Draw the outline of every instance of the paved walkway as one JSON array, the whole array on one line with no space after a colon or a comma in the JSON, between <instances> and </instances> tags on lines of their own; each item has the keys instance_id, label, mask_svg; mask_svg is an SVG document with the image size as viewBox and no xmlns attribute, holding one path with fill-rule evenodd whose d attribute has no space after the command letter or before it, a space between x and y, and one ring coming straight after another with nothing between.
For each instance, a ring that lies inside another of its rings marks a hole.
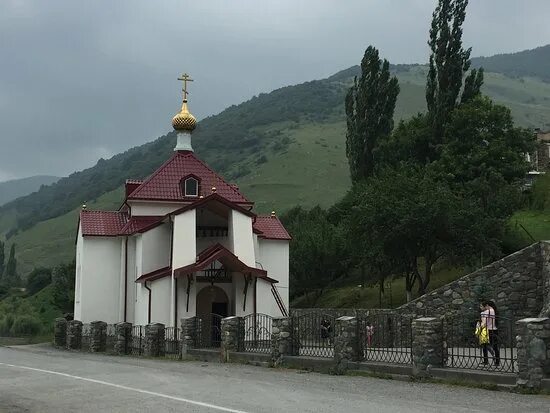
<instances>
[{"instance_id":1,"label":"paved walkway","mask_svg":"<svg viewBox=\"0 0 550 413\"><path fill-rule=\"evenodd\" d=\"M163 412L335 412L472 412L549 412L550 397L520 395L441 385L415 383L359 377L333 376L282 369L272 369L232 364L205 363L118 357L61 351L42 346L27 346L16 348L0 348L0 412Z\"/></svg>"}]
</instances>

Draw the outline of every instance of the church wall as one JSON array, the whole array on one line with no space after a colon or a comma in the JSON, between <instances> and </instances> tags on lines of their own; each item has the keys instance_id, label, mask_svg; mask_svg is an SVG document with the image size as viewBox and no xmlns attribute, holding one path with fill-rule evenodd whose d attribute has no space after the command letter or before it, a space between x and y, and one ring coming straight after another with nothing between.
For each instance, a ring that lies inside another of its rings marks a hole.
<instances>
[{"instance_id":1,"label":"church wall","mask_svg":"<svg viewBox=\"0 0 550 413\"><path fill-rule=\"evenodd\" d=\"M150 287L152 292L151 301L151 323L162 323L167 326L171 326L171 315L170 311L171 305L171 277L164 277L164 278L151 282Z\"/></svg>"},{"instance_id":2,"label":"church wall","mask_svg":"<svg viewBox=\"0 0 550 413\"><path fill-rule=\"evenodd\" d=\"M76 260L75 283L74 316L75 320L80 320L82 316L81 297L82 293L81 282L82 274L83 244L83 240L81 227L80 223L79 225L76 246Z\"/></svg>"},{"instance_id":3,"label":"church wall","mask_svg":"<svg viewBox=\"0 0 550 413\"><path fill-rule=\"evenodd\" d=\"M268 272L268 276L278 281L276 285L286 307L289 308L289 242L285 240L277 240L259 239L259 249L260 253L258 261L260 262L262 268Z\"/></svg>"},{"instance_id":4,"label":"church wall","mask_svg":"<svg viewBox=\"0 0 550 413\"><path fill-rule=\"evenodd\" d=\"M272 284L269 282L260 278L259 278L257 282L256 289L257 311L259 313L267 314L273 317L278 317L283 316L272 294L271 289Z\"/></svg>"},{"instance_id":5,"label":"church wall","mask_svg":"<svg viewBox=\"0 0 550 413\"><path fill-rule=\"evenodd\" d=\"M196 235L196 210L189 210L174 217L174 230L173 253L173 268L176 269L190 264L195 263L197 254Z\"/></svg>"},{"instance_id":6,"label":"church wall","mask_svg":"<svg viewBox=\"0 0 550 413\"><path fill-rule=\"evenodd\" d=\"M131 207L131 211L133 216L162 216L172 212L180 208L185 204L181 203L172 203L150 202L136 202L128 201Z\"/></svg>"},{"instance_id":7,"label":"church wall","mask_svg":"<svg viewBox=\"0 0 550 413\"><path fill-rule=\"evenodd\" d=\"M127 286L126 284L127 292L126 298L127 300L127 312L126 321L134 324L135 316L135 308L136 296L138 285L134 282L137 278L136 255L136 237L128 237L127 256Z\"/></svg>"},{"instance_id":8,"label":"church wall","mask_svg":"<svg viewBox=\"0 0 550 413\"><path fill-rule=\"evenodd\" d=\"M245 215L240 212L235 210L231 210L229 216L229 244L231 247L231 251L244 263L251 267L255 267L254 247L252 225L252 220L249 216Z\"/></svg>"},{"instance_id":9,"label":"church wall","mask_svg":"<svg viewBox=\"0 0 550 413\"><path fill-rule=\"evenodd\" d=\"M85 323L97 320L113 323L119 322L120 298L120 281L121 243L119 237L84 237L82 245L82 268L80 284L81 294L80 303L81 309L80 320Z\"/></svg>"},{"instance_id":10,"label":"church wall","mask_svg":"<svg viewBox=\"0 0 550 413\"><path fill-rule=\"evenodd\" d=\"M254 312L254 286L253 284L254 280L249 284L246 296L246 306L243 311L244 293L245 282L243 274L239 273L233 273L233 281L232 285L233 295L235 298L235 304L234 308L236 316L244 316L250 314Z\"/></svg>"},{"instance_id":11,"label":"church wall","mask_svg":"<svg viewBox=\"0 0 550 413\"><path fill-rule=\"evenodd\" d=\"M191 317L195 316L196 305L196 301L197 285L195 282L193 277L190 288L189 297L189 307L187 312L187 293L188 281L187 277L181 277L177 279L177 292L178 296L177 309L178 325L182 317L183 318Z\"/></svg>"},{"instance_id":12,"label":"church wall","mask_svg":"<svg viewBox=\"0 0 550 413\"><path fill-rule=\"evenodd\" d=\"M140 275L169 266L170 262L171 230L169 224L163 224L142 234L142 272Z\"/></svg>"},{"instance_id":13,"label":"church wall","mask_svg":"<svg viewBox=\"0 0 550 413\"><path fill-rule=\"evenodd\" d=\"M146 325L148 322L148 306L149 292L142 283L140 283L135 285L135 301L134 320L134 324L139 325ZM140 235L135 238L135 265L137 278L142 274L142 252L143 250L142 235Z\"/></svg>"}]
</instances>

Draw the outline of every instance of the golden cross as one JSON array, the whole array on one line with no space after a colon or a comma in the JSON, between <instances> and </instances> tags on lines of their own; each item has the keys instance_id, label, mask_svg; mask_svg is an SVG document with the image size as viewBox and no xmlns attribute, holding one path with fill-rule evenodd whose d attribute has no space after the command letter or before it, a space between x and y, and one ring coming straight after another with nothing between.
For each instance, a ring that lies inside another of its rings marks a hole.
<instances>
[{"instance_id":1,"label":"golden cross","mask_svg":"<svg viewBox=\"0 0 550 413\"><path fill-rule=\"evenodd\" d=\"M187 90L187 82L191 82L193 81L187 73L184 73L180 78L179 76L177 80L183 81L183 86L182 90L183 94L183 98L186 102L188 93Z\"/></svg>"}]
</instances>

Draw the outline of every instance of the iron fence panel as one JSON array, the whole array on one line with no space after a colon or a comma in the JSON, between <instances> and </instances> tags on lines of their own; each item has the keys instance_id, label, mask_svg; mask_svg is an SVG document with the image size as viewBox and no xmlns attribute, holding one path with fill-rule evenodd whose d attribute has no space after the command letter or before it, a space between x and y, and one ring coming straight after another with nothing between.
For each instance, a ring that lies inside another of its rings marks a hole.
<instances>
[{"instance_id":1,"label":"iron fence panel","mask_svg":"<svg viewBox=\"0 0 550 413\"><path fill-rule=\"evenodd\" d=\"M181 329L177 327L165 327L165 357L179 359L181 354L180 349Z\"/></svg>"},{"instance_id":2,"label":"iron fence panel","mask_svg":"<svg viewBox=\"0 0 550 413\"><path fill-rule=\"evenodd\" d=\"M144 346L145 342L144 338L145 330L144 326L138 325L132 325L131 346L131 355L142 355L144 352Z\"/></svg>"},{"instance_id":3,"label":"iron fence panel","mask_svg":"<svg viewBox=\"0 0 550 413\"><path fill-rule=\"evenodd\" d=\"M401 364L412 364L412 318L396 314L374 314L363 317L358 320L358 336L360 340L360 358L367 361L372 361Z\"/></svg>"},{"instance_id":4,"label":"iron fence panel","mask_svg":"<svg viewBox=\"0 0 550 413\"><path fill-rule=\"evenodd\" d=\"M109 324L107 325L106 334L106 352L108 352L113 353L114 351L115 344L117 337L116 332L116 328L114 324Z\"/></svg>"},{"instance_id":5,"label":"iron fence panel","mask_svg":"<svg viewBox=\"0 0 550 413\"><path fill-rule=\"evenodd\" d=\"M321 312L312 312L293 317L292 320L293 329L299 348L299 355L305 356L322 357L332 358L334 354L334 329L335 317L330 314L325 314Z\"/></svg>"},{"instance_id":6,"label":"iron fence panel","mask_svg":"<svg viewBox=\"0 0 550 413\"><path fill-rule=\"evenodd\" d=\"M479 335L476 335L476 319L455 316L444 320L444 339L445 343L444 366L456 368L492 371L496 372L511 373L517 372L517 355L514 320L503 317L496 317L496 330L489 331L487 337L489 342L481 345Z\"/></svg>"},{"instance_id":7,"label":"iron fence panel","mask_svg":"<svg viewBox=\"0 0 550 413\"><path fill-rule=\"evenodd\" d=\"M210 314L198 315L196 318L196 323L195 348L217 348L221 346L221 321L224 316L212 313Z\"/></svg>"},{"instance_id":8,"label":"iron fence panel","mask_svg":"<svg viewBox=\"0 0 550 413\"><path fill-rule=\"evenodd\" d=\"M242 320L243 325L242 332L243 336L241 339L243 342L243 348L245 352L270 353L271 347L272 317L266 314L256 313L258 314L252 314L245 316Z\"/></svg>"}]
</instances>

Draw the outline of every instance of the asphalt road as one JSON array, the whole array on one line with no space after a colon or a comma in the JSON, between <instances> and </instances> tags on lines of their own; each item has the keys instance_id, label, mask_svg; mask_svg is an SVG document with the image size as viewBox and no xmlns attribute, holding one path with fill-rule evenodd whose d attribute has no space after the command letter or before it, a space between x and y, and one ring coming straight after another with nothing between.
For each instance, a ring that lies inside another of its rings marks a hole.
<instances>
[{"instance_id":1,"label":"asphalt road","mask_svg":"<svg viewBox=\"0 0 550 413\"><path fill-rule=\"evenodd\" d=\"M521 395L433 384L424 384L362 377L333 376L282 369L272 369L242 365L143 359L68 352L55 350L48 347L27 346L15 348L0 347L0 412L157 412L332 412L473 412L550 412L550 397Z\"/></svg>"}]
</instances>

